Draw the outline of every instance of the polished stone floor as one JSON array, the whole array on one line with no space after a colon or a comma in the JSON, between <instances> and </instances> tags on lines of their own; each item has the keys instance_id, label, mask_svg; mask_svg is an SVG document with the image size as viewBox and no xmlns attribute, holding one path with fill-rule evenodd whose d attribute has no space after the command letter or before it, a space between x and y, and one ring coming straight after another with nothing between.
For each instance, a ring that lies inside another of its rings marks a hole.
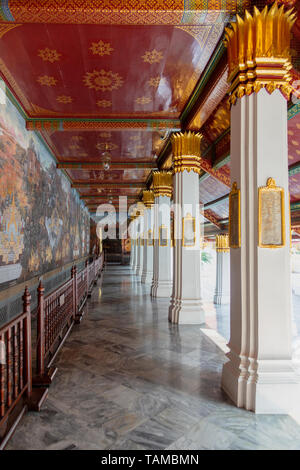
<instances>
[{"instance_id":1,"label":"polished stone floor","mask_svg":"<svg viewBox=\"0 0 300 470\"><path fill-rule=\"evenodd\" d=\"M225 357L218 347L196 326L170 326L167 321L168 301L151 301L148 288L142 285L127 266L107 266L104 275L103 285L95 288L88 304L88 311L81 325L75 327L60 354L57 363L59 370L49 391L49 396L41 413L27 413L7 447L9 449L136 449L149 450L168 449L180 450L223 449L300 449L300 427L291 417L282 415L257 415L234 407L220 389L221 370Z\"/></svg>"}]
</instances>

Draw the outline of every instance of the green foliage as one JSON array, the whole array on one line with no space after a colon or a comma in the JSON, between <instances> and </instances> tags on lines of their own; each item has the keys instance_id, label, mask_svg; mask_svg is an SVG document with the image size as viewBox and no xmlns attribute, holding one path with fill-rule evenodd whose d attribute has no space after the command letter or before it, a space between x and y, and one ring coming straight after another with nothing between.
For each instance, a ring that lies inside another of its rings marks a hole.
<instances>
[{"instance_id":1,"label":"green foliage","mask_svg":"<svg viewBox=\"0 0 300 470\"><path fill-rule=\"evenodd\" d=\"M201 254L201 261L204 263L209 263L207 264L211 263L212 257L212 255L206 252L202 251Z\"/></svg>"}]
</instances>

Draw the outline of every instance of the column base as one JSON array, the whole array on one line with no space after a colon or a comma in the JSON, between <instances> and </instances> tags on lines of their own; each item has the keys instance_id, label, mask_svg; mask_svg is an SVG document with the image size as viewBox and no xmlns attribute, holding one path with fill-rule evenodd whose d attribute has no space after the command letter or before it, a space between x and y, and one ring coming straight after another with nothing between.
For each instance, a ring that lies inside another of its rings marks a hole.
<instances>
[{"instance_id":1,"label":"column base","mask_svg":"<svg viewBox=\"0 0 300 470\"><path fill-rule=\"evenodd\" d=\"M242 407L258 414L288 414L298 408L300 408L299 398L300 390L300 378L295 371L290 360L275 360L259 361L256 365L256 371L253 370L253 360L248 360L249 365L248 370L237 369L231 361L227 363L223 366L222 379L222 387L225 392L238 407Z\"/></svg>"},{"instance_id":2,"label":"column base","mask_svg":"<svg viewBox=\"0 0 300 470\"><path fill-rule=\"evenodd\" d=\"M139 275L140 267L138 266L136 266L134 270L136 276L138 276Z\"/></svg>"},{"instance_id":3,"label":"column base","mask_svg":"<svg viewBox=\"0 0 300 470\"><path fill-rule=\"evenodd\" d=\"M230 295L219 294L215 294L214 297L214 304L221 305L225 305L230 304Z\"/></svg>"},{"instance_id":4,"label":"column base","mask_svg":"<svg viewBox=\"0 0 300 470\"><path fill-rule=\"evenodd\" d=\"M158 281L154 283L153 282L151 289L151 296L157 298L170 298L172 294L172 291L173 285L172 281Z\"/></svg>"},{"instance_id":5,"label":"column base","mask_svg":"<svg viewBox=\"0 0 300 470\"><path fill-rule=\"evenodd\" d=\"M143 273L141 280L142 283L151 284L152 282L153 277L153 273L151 272L145 272L147 273Z\"/></svg>"},{"instance_id":6,"label":"column base","mask_svg":"<svg viewBox=\"0 0 300 470\"><path fill-rule=\"evenodd\" d=\"M201 299L195 299L191 300L183 299L172 299L169 308L169 322L177 324L205 324L205 314L203 308L203 304Z\"/></svg>"}]
</instances>

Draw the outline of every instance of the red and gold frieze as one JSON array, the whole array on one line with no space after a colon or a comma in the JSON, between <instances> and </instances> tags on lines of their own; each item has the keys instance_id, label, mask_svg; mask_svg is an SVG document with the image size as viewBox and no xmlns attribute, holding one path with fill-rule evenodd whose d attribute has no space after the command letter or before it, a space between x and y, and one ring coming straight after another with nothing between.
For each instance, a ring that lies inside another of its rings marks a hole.
<instances>
[{"instance_id":1,"label":"red and gold frieze","mask_svg":"<svg viewBox=\"0 0 300 470\"><path fill-rule=\"evenodd\" d=\"M2 15L4 20L28 23L41 23L106 24L133 24L150 25L179 24L183 22L196 24L200 21L204 21L202 13L206 13L206 21L214 21L219 13L227 12L234 13L243 9L244 5L249 5L250 1L244 2L231 0L128 0L5 0Z\"/></svg>"}]
</instances>

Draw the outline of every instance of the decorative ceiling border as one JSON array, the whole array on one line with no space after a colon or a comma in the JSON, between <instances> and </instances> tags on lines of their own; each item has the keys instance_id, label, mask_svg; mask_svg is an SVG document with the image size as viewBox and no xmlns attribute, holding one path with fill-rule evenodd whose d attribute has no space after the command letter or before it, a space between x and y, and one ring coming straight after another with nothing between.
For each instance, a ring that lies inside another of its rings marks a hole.
<instances>
[{"instance_id":1,"label":"decorative ceiling border","mask_svg":"<svg viewBox=\"0 0 300 470\"><path fill-rule=\"evenodd\" d=\"M175 132L181 129L180 121L171 119L133 119L129 118L119 119L88 119L80 120L75 118L61 119L57 118L49 119L26 118L26 129L32 131L36 130L40 131L44 130L47 131L51 130L58 131L80 131L103 130L101 129L110 130L124 130L139 129L151 132L166 129Z\"/></svg>"},{"instance_id":2,"label":"decorative ceiling border","mask_svg":"<svg viewBox=\"0 0 300 470\"><path fill-rule=\"evenodd\" d=\"M76 24L99 24L120 25L124 24L133 25L155 25L206 24L222 20L224 14L229 13L233 14L240 13L250 6L250 0L243 1L239 0L135 0L134 2L117 0L104 1L100 0L58 0L43 0L37 9L37 0L1 0L1 17L2 21L30 23L53 23Z\"/></svg>"},{"instance_id":3,"label":"decorative ceiling border","mask_svg":"<svg viewBox=\"0 0 300 470\"><path fill-rule=\"evenodd\" d=\"M68 170L76 169L91 170L101 168L103 168L103 162L95 161L59 161L57 164L57 168L62 169L70 169ZM151 161L152 162L138 162L140 161L134 162L121 161L115 162L117 161L110 161L110 167L112 170L121 169L125 170L130 169L156 169L157 166L155 162Z\"/></svg>"}]
</instances>

